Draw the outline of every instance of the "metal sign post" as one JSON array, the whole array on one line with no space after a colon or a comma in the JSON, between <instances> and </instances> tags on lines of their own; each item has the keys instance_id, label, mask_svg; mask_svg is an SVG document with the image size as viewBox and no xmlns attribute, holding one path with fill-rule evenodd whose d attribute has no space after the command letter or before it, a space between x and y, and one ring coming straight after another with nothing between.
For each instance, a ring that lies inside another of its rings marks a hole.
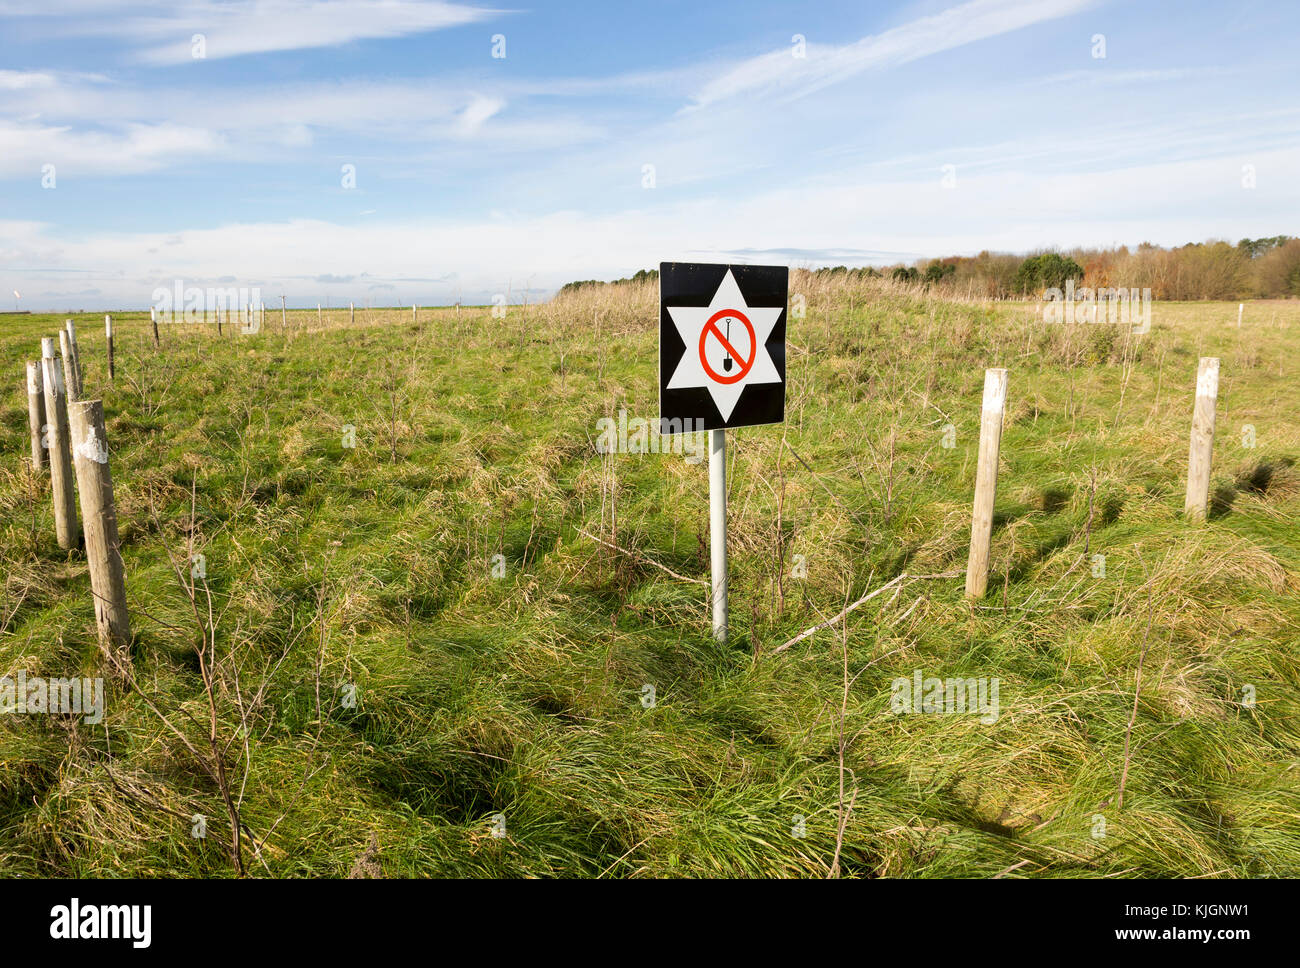
<instances>
[{"instance_id":1,"label":"metal sign post","mask_svg":"<svg viewBox=\"0 0 1300 968\"><path fill-rule=\"evenodd\" d=\"M709 469L711 583L712 593L712 628L715 639L724 645L727 639L728 624L727 507L726 448L726 429L710 430Z\"/></svg>"},{"instance_id":2,"label":"metal sign post","mask_svg":"<svg viewBox=\"0 0 1300 968\"><path fill-rule=\"evenodd\" d=\"M709 432L711 611L713 636L721 644L728 638L728 594L726 434L729 428L778 423L784 421L786 307L788 300L788 271L786 267L674 263L660 264L660 433Z\"/></svg>"}]
</instances>

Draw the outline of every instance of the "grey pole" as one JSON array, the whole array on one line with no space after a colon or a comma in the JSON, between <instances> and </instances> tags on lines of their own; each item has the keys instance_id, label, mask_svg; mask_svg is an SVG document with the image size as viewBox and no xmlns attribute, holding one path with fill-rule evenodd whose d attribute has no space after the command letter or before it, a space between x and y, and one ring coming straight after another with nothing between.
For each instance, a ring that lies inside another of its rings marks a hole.
<instances>
[{"instance_id":1,"label":"grey pole","mask_svg":"<svg viewBox=\"0 0 1300 968\"><path fill-rule=\"evenodd\" d=\"M724 429L710 430L709 478L710 482L710 539L712 594L712 626L715 639L722 643L726 643L728 627L727 582L727 495L726 472L726 435Z\"/></svg>"}]
</instances>

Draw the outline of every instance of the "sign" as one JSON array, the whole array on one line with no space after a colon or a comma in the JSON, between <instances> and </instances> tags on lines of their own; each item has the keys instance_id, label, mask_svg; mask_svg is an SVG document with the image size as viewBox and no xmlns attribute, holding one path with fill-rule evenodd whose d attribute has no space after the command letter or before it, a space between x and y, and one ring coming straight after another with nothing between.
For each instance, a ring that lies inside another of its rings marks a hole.
<instances>
[{"instance_id":1,"label":"sign","mask_svg":"<svg viewBox=\"0 0 1300 968\"><path fill-rule=\"evenodd\" d=\"M660 263L660 407L661 433L677 433L688 427L711 430L779 423L784 420L788 271L787 267L680 263Z\"/></svg>"}]
</instances>

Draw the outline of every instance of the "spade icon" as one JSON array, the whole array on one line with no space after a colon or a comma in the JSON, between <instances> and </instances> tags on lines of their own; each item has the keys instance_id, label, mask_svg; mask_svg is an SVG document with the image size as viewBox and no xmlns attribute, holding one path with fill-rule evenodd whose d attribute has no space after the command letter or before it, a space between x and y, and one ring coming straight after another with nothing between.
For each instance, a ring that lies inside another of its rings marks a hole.
<instances>
[{"instance_id":1,"label":"spade icon","mask_svg":"<svg viewBox=\"0 0 1300 968\"><path fill-rule=\"evenodd\" d=\"M724 356L723 365L724 372L730 372L733 365L733 360L729 353ZM729 316L726 320L726 337L729 344L730 341L730 325L731 319Z\"/></svg>"}]
</instances>

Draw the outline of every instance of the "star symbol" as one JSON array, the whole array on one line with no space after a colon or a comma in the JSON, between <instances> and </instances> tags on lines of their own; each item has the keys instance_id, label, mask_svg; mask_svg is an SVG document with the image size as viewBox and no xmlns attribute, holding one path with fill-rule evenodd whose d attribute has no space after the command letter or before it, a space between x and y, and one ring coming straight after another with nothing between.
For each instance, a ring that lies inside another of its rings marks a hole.
<instances>
[{"instance_id":1,"label":"star symbol","mask_svg":"<svg viewBox=\"0 0 1300 968\"><path fill-rule=\"evenodd\" d=\"M765 344L785 307L749 307L729 268L707 307L666 307L686 348L666 388L671 389L706 387L724 421L728 421L745 387L750 385L782 382Z\"/></svg>"}]
</instances>

